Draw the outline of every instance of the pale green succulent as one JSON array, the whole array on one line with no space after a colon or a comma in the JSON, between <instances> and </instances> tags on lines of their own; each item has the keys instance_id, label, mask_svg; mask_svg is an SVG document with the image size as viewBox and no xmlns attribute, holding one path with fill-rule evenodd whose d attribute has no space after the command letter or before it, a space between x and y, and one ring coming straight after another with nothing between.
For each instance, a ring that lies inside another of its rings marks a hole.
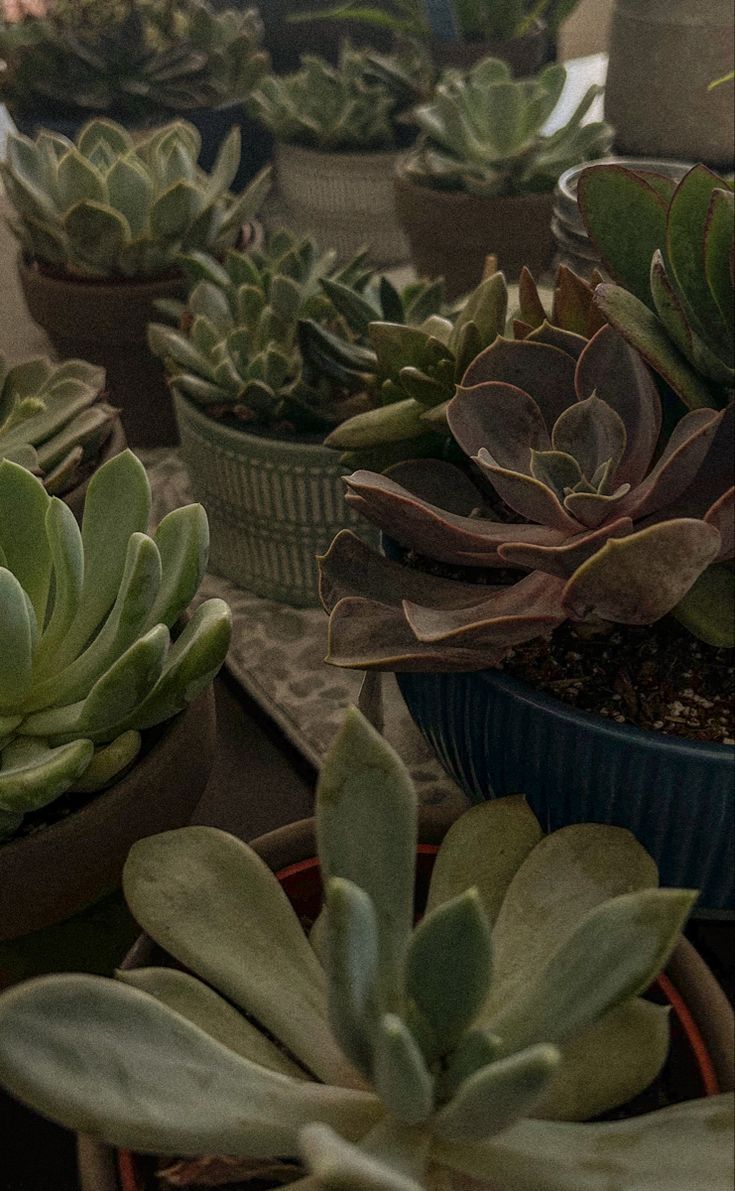
<instances>
[{"instance_id":1,"label":"pale green succulent","mask_svg":"<svg viewBox=\"0 0 735 1191\"><path fill-rule=\"evenodd\" d=\"M11 366L0 352L0 460L9 459L41 477L47 492L56 496L69 491L83 479L108 440L119 412L100 399L105 387L105 370L80 360L68 360L60 365L52 365L47 359L39 358Z\"/></svg>"},{"instance_id":2,"label":"pale green succulent","mask_svg":"<svg viewBox=\"0 0 735 1191\"><path fill-rule=\"evenodd\" d=\"M26 813L49 804L66 791L92 792L107 785L134 760L141 746L140 733L173 717L206 687L224 660L231 631L228 605L215 598L200 605L172 643L171 630L194 597L206 565L209 527L202 506L190 505L166 515L152 536L147 533L152 496L143 465L127 450L100 467L89 482L81 531L67 504L49 495L30 471L7 459L0 462L0 731L0 837L15 832Z\"/></svg>"},{"instance_id":3,"label":"pale green succulent","mask_svg":"<svg viewBox=\"0 0 735 1191\"><path fill-rule=\"evenodd\" d=\"M179 253L202 249L220 255L238 242L243 224L254 216L269 187L269 170L262 171L239 197L229 191L240 161L240 129L233 128L223 142L210 174L196 165L202 139L194 126L179 120L136 140L120 125L105 119L93 119L82 128L74 142L59 134L42 130L33 140L14 132L8 136L6 162L0 162L0 172L14 211L10 224L28 258L68 274L95 277L134 277L159 276L177 270Z\"/></svg>"},{"instance_id":4,"label":"pale green succulent","mask_svg":"<svg viewBox=\"0 0 735 1191\"><path fill-rule=\"evenodd\" d=\"M597 825L570 826L547 837L519 796L476 807L455 824L437 853L424 919L412 930L417 836L416 794L401 760L356 711L351 711L325 763L317 793L317 841L327 910L312 947L277 880L249 847L213 827L190 827L136 843L122 878L130 909L143 928L180 966L125 970L118 982L82 975L52 975L16 988L0 997L0 1080L10 1093L63 1124L136 1151L181 1155L229 1155L250 1160L300 1154L305 1174L291 1185L304 1191L417 1191L499 1187L521 1191L651 1191L728 1190L731 1171L730 1096L693 1101L636 1118L600 1124L575 1123L625 1101L655 1078L669 1045L666 1010L639 998L667 959L695 896L690 892L656 888L656 867L628 831Z\"/></svg>"},{"instance_id":5,"label":"pale green succulent","mask_svg":"<svg viewBox=\"0 0 735 1191\"><path fill-rule=\"evenodd\" d=\"M355 407L342 399L327 378L304 379L299 341L299 320L307 317L336 327L340 317L319 282L329 278L361 286L371 274L364 266L364 253L337 269L334 252L320 253L312 238L299 239L287 230L277 230L268 237L263 248L245 253L230 251L222 263L204 254L191 254L180 261L192 286L186 305L159 302L159 308L179 322L179 329L161 324L150 324L148 336L150 350L164 360L173 389L218 416L227 412L240 420L282 431L324 432Z\"/></svg>"},{"instance_id":6,"label":"pale green succulent","mask_svg":"<svg viewBox=\"0 0 735 1191\"><path fill-rule=\"evenodd\" d=\"M314 55L303 55L301 69L288 76L267 75L250 96L249 105L251 112L270 129L278 140L328 151L362 151L394 148L397 142L399 117L426 93L428 79L426 62L420 57L381 56L366 50L354 50L345 43L337 67Z\"/></svg>"},{"instance_id":7,"label":"pale green succulent","mask_svg":"<svg viewBox=\"0 0 735 1191\"><path fill-rule=\"evenodd\" d=\"M420 184L443 189L461 190L475 195L504 195L551 191L562 173L576 163L603 155L612 143L612 129L604 122L581 123L601 88L595 85L589 87L565 125L547 136L542 130L558 102L566 81L566 70L560 63L549 66L533 79L513 80L506 62L488 57L466 71L448 70L443 75L431 101L414 109L414 117L422 132L416 148L408 156L402 168L407 178Z\"/></svg>"}]
</instances>

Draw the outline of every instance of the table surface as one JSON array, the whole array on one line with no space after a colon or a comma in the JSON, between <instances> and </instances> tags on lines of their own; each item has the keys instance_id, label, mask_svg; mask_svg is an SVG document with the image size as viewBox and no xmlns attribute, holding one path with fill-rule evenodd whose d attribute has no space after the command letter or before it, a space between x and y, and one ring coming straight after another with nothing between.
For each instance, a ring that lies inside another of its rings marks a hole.
<instances>
[{"instance_id":1,"label":"table surface","mask_svg":"<svg viewBox=\"0 0 735 1191\"><path fill-rule=\"evenodd\" d=\"M225 673L216 682L218 722L218 749L213 772L196 814L196 821L224 827L248 840L282 824L311 814L315 771L250 697ZM0 1191L79 1191L72 1135L46 1122L0 1094L0 1138L2 1142L2 1161L0 1165ZM49 351L45 336L30 320L24 308L14 266L15 245L0 218L0 353L17 360ZM694 923L688 932L723 982L732 1000L733 994L732 929L729 925ZM0 146L3 126L0 112Z\"/></svg>"}]
</instances>

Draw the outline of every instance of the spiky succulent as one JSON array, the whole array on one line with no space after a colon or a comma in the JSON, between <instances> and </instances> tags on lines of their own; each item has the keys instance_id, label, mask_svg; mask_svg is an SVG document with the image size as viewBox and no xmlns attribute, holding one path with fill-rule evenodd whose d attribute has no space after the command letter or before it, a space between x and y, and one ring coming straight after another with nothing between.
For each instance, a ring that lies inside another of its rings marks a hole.
<instances>
[{"instance_id":1,"label":"spiky succulent","mask_svg":"<svg viewBox=\"0 0 735 1191\"><path fill-rule=\"evenodd\" d=\"M425 63L419 58L381 55L343 45L338 66L334 67L319 57L303 54L301 70L288 76L268 75L255 89L249 101L250 110L283 142L330 151L391 149L397 144L398 122L403 114L425 94L428 86Z\"/></svg>"},{"instance_id":2,"label":"spiky succulent","mask_svg":"<svg viewBox=\"0 0 735 1191\"><path fill-rule=\"evenodd\" d=\"M431 101L414 109L414 117L422 133L415 149L407 155L401 167L403 176L418 184L443 189L460 190L477 195L509 195L552 190L561 173L581 160L590 160L607 152L613 137L610 127L603 122L581 123L601 88L593 85L587 91L566 124L547 136L541 131L560 98L566 79L566 70L560 63L548 67L532 80L512 80L508 66L498 59L486 58L467 71L449 70L444 73Z\"/></svg>"},{"instance_id":3,"label":"spiky succulent","mask_svg":"<svg viewBox=\"0 0 735 1191\"><path fill-rule=\"evenodd\" d=\"M85 478L111 433L119 413L101 399L105 386L105 371L81 360L68 360L56 366L42 357L11 366L0 353L0 460L7 459L29 469L41 478L46 489L51 495L63 495Z\"/></svg>"},{"instance_id":4,"label":"spiky succulent","mask_svg":"<svg viewBox=\"0 0 735 1191\"><path fill-rule=\"evenodd\" d=\"M304 1171L290 1186L304 1190L411 1191L506 1186L518 1191L646 1191L655 1184L671 1191L727 1191L731 1168L730 1095L692 1101L637 1118L600 1124L576 1123L628 1099L656 1077L669 1045L666 1011L639 998L666 961L693 901L692 892L658 888L655 865L627 831L598 825L571 826L546 837L521 797L477 806L453 826L436 856L424 919L413 929L417 833L415 790L400 759L353 710L326 760L317 792L317 840L327 908L313 950L277 880L248 846L213 828L191 826L136 843L122 877L135 920L183 967L149 967L120 973L119 982L75 974L46 977L8 991L0 999L0 1080L11 1093L64 1124L138 1151L182 1155L225 1154L250 1160L301 1155Z\"/></svg>"},{"instance_id":5,"label":"spiky succulent","mask_svg":"<svg viewBox=\"0 0 735 1191\"><path fill-rule=\"evenodd\" d=\"M611 164L591 167L581 173L578 191L579 204L587 230L616 285L604 284L596 292L596 302L607 319L644 357L689 408L709 407L720 408L731 400L735 381L735 197L731 184L702 165L695 166L678 182L656 174L639 175L626 167Z\"/></svg>"},{"instance_id":6,"label":"spiky succulent","mask_svg":"<svg viewBox=\"0 0 735 1191\"><path fill-rule=\"evenodd\" d=\"M342 451L342 461L349 466L380 470L411 457L454 458L458 453L446 422L446 407L470 362L505 331L508 293L502 272L487 276L466 300L446 309L437 302L442 291L430 286L405 307L392 300L380 311L340 286L328 287L333 301L346 318L357 341L347 341L311 323L302 327L302 344L305 357L313 366L353 392L368 392L373 407L345 421L326 438L326 445ZM566 330L589 337L604 321L592 303L593 288L563 266L557 274L550 324L531 274L524 269L519 286L521 308L513 322L515 337L564 344Z\"/></svg>"},{"instance_id":7,"label":"spiky succulent","mask_svg":"<svg viewBox=\"0 0 735 1191\"><path fill-rule=\"evenodd\" d=\"M215 417L229 414L244 422L288 432L323 432L359 405L336 390L327 377L304 377L298 339L299 319L309 317L336 327L340 317L319 283L328 277L361 287L369 276L361 254L337 270L334 251L320 254L312 238L299 239L287 230L270 233L262 250L229 253L223 263L199 253L181 259L192 288L185 308L168 302L163 309L180 323L177 328L155 323L149 326L149 348L164 360L174 390L195 401Z\"/></svg>"},{"instance_id":8,"label":"spiky succulent","mask_svg":"<svg viewBox=\"0 0 735 1191\"><path fill-rule=\"evenodd\" d=\"M197 129L185 122L173 122L138 140L115 122L100 118L86 123L73 143L65 137L43 130L32 140L15 132L8 136L6 161L0 163L0 172L14 210L11 226L29 258L65 273L89 277L133 277L160 276L177 269L179 253L203 249L219 255L238 241L243 223L253 217L269 187L269 170L262 171L239 197L229 191L239 165L240 131L234 127L225 139L210 174L196 166L201 140Z\"/></svg>"},{"instance_id":9,"label":"spiky succulent","mask_svg":"<svg viewBox=\"0 0 735 1191\"><path fill-rule=\"evenodd\" d=\"M206 565L208 538L207 517L199 504L179 509L165 517L152 537L147 534L151 495L146 473L137 458L127 450L100 467L89 482L81 531L67 504L48 495L40 481L21 466L6 459L0 462L0 747L0 837L16 831L26 813L47 805L68 790L90 792L105 786L133 761L141 745L141 732L163 722L182 710L211 680L224 659L230 635L230 611L221 599L201 604L172 644L170 631L195 594Z\"/></svg>"},{"instance_id":10,"label":"spiky succulent","mask_svg":"<svg viewBox=\"0 0 735 1191\"><path fill-rule=\"evenodd\" d=\"M479 669L499 664L512 646L549 633L566 620L649 625L673 610L694 633L715 645L733 645L732 571L724 560L733 558L733 409L692 411L680 420L667 442L660 443L662 411L654 381L640 357L607 325L588 342L567 332L565 344L499 339L470 365L446 415L455 439L490 487L491 497L452 465L431 460L408 463L385 476L359 470L347 478L348 501L406 549L450 566L450 578L434 576L373 554L347 532L338 536L322 563L322 596L331 615L329 660L341 666L401 670ZM472 571L492 585L477 586Z\"/></svg>"},{"instance_id":11,"label":"spiky succulent","mask_svg":"<svg viewBox=\"0 0 735 1191\"><path fill-rule=\"evenodd\" d=\"M228 9L218 12L204 0L75 0L56 0L43 16L0 24L0 58L5 59L5 69L0 76L0 98L18 118L33 118L44 112L52 112L55 118L84 119L90 115L107 115L132 124L161 122L177 112L214 107L245 98L268 67L268 56L260 49L263 28L256 9Z\"/></svg>"}]
</instances>

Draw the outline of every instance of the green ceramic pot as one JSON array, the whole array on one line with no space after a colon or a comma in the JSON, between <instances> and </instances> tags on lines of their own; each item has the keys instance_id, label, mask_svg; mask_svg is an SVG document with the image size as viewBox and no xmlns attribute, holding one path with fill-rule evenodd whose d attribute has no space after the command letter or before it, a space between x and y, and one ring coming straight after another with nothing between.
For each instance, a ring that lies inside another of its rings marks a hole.
<instances>
[{"instance_id":1,"label":"green ceramic pot","mask_svg":"<svg viewBox=\"0 0 735 1191\"><path fill-rule=\"evenodd\" d=\"M230 427L205 415L189 400L177 394L174 399L184 461L189 472L194 498L204 505L210 522L210 569L256 595L304 608L319 605L316 555L325 553L335 534L348 526L365 537L365 526L345 502L342 478L347 470L339 464L339 454L321 445L265 436Z\"/></svg>"}]
</instances>

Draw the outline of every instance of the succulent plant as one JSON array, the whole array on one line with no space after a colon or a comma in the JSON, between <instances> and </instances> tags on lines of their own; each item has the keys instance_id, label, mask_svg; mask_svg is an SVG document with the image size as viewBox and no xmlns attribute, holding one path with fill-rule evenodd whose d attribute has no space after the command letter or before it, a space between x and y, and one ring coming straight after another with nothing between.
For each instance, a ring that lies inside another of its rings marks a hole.
<instances>
[{"instance_id":1,"label":"succulent plant","mask_svg":"<svg viewBox=\"0 0 735 1191\"><path fill-rule=\"evenodd\" d=\"M66 0L55 0L47 12L15 22L0 23L0 57L7 63L0 77L0 98L15 116L32 118L47 110L69 119L103 114L131 123L160 122L175 113L200 108L210 108L244 99L267 69L268 57L260 48L263 30L257 10L233 8L218 12L204 0Z\"/></svg>"},{"instance_id":2,"label":"succulent plant","mask_svg":"<svg viewBox=\"0 0 735 1191\"><path fill-rule=\"evenodd\" d=\"M607 270L619 285L601 284L595 299L604 316L636 348L690 409L705 407L722 408L732 397L735 380L735 196L732 185L702 165L695 166L678 183L659 175L642 176L622 166L610 164L583 170L577 192L583 219Z\"/></svg>"},{"instance_id":3,"label":"succulent plant","mask_svg":"<svg viewBox=\"0 0 735 1191\"><path fill-rule=\"evenodd\" d=\"M46 489L51 495L63 495L85 478L111 433L119 413L101 399L105 386L105 371L81 360L68 360L60 365L52 365L48 360L40 358L11 366L0 352L0 460L7 459L29 469L41 478Z\"/></svg>"},{"instance_id":4,"label":"succulent plant","mask_svg":"<svg viewBox=\"0 0 735 1191\"><path fill-rule=\"evenodd\" d=\"M230 635L230 611L221 599L201 603L172 644L170 631L195 594L206 565L208 538L207 517L199 504L177 509L163 519L152 537L146 533L152 497L143 465L127 450L101 466L89 481L81 532L71 510L26 469L7 459L0 462L0 504L4 513L0 527L0 837L15 832L26 813L49 804L66 791L92 792L106 785L134 760L141 746L141 732L163 722L182 710L211 680L224 659Z\"/></svg>"},{"instance_id":5,"label":"succulent plant","mask_svg":"<svg viewBox=\"0 0 735 1191\"><path fill-rule=\"evenodd\" d=\"M569 335L566 344L498 339L469 366L447 412L449 427L463 451L474 461L491 497L454 466L434 460L409 462L384 476L361 470L346 478L349 502L404 548L449 566L450 578L433 576L372 553L345 530L322 561L322 599L331 614L329 660L341 666L398 670L472 670L498 665L514 645L549 633L566 620L649 625L673 610L694 634L715 645L733 645L733 574L725 560L733 558L733 405L723 411L695 410L683 417L661 449L661 404L654 381L640 357L607 325L588 342Z\"/></svg>"},{"instance_id":6,"label":"succulent plant","mask_svg":"<svg viewBox=\"0 0 735 1191\"><path fill-rule=\"evenodd\" d=\"M429 83L423 59L410 54L402 57L382 55L366 50L354 50L346 43L341 50L337 67L314 55L303 55L301 70L288 76L270 75L263 79L250 97L249 108L281 141L329 151L355 151L390 149L397 144L399 120L427 91Z\"/></svg>"},{"instance_id":7,"label":"succulent plant","mask_svg":"<svg viewBox=\"0 0 735 1191\"><path fill-rule=\"evenodd\" d=\"M300 1154L305 1170L293 1188L414 1191L501 1185L520 1191L649 1191L654 1184L670 1191L726 1191L731 1167L729 1095L684 1103L642 1117L590 1125L576 1122L627 1100L657 1076L668 1049L667 1011L639 997L667 960L695 897L690 891L658 889L655 865L627 831L598 825L571 826L546 837L521 797L476 806L453 826L436 856L424 919L412 930L417 836L415 791L401 760L357 712L351 711L325 763L317 793L317 841L327 907L312 948L278 881L250 848L215 828L193 826L143 840L131 850L122 881L135 920L185 969L158 966L121 972L119 981L80 975L43 976L0 997L0 1081L13 1094L59 1122L137 1151L181 1155L224 1154L253 1160Z\"/></svg>"},{"instance_id":8,"label":"succulent plant","mask_svg":"<svg viewBox=\"0 0 735 1191\"><path fill-rule=\"evenodd\" d=\"M196 165L200 144L199 132L186 122L173 122L135 141L123 127L105 119L95 119L83 126L74 143L58 134L42 130L33 140L16 133L9 133L6 162L0 162L0 173L16 215L11 225L29 258L65 273L88 277L138 277L163 275L177 268L179 253L205 249L219 255L238 241L243 223L253 217L269 187L269 170L262 171L238 198L229 191L239 163L240 132L234 127L224 141L209 175Z\"/></svg>"},{"instance_id":9,"label":"succulent plant","mask_svg":"<svg viewBox=\"0 0 735 1191\"><path fill-rule=\"evenodd\" d=\"M298 340L299 318L307 317L336 326L340 317L319 284L325 277L361 286L369 276L362 253L337 270L334 251L320 254L312 238L299 239L284 229L269 234L262 250L229 253L222 263L197 252L182 258L182 266L192 286L186 307L170 303L158 305L179 323L178 328L155 323L149 326L149 347L165 361L172 389L195 401L214 417L230 414L239 420L283 432L323 432L360 403L344 398L326 377L304 378Z\"/></svg>"},{"instance_id":10,"label":"succulent plant","mask_svg":"<svg viewBox=\"0 0 735 1191\"><path fill-rule=\"evenodd\" d=\"M498 59L486 58L467 71L449 70L444 73L431 101L414 109L414 118L422 132L415 149L407 155L401 167L403 175L417 184L443 189L461 190L476 195L504 195L551 191L562 172L581 160L594 158L607 152L613 139L610 127L602 122L581 123L601 88L593 85L587 91L567 123L551 134L544 135L542 130L560 98L566 79L566 70L560 63L547 67L534 79L512 80L508 66Z\"/></svg>"},{"instance_id":11,"label":"succulent plant","mask_svg":"<svg viewBox=\"0 0 735 1191\"><path fill-rule=\"evenodd\" d=\"M368 392L373 407L341 423L325 440L326 445L342 451L342 461L349 466L379 470L408 458L429 457L461 459L446 422L446 407L470 362L505 331L508 295L503 273L493 272L464 300L447 309L438 304L442 290L432 287L419 291L411 303L396 302L392 295L386 306L378 311L343 287L328 285L332 300L350 324L357 341L345 341L326 329L307 323L302 326L302 345L306 360L352 392ZM562 266L557 275L551 316L547 316L531 273L524 269L519 285L520 309L513 323L515 337L565 345L567 332L588 338L604 321L593 304L593 287ZM372 350L367 352L363 341L366 333Z\"/></svg>"}]
</instances>

